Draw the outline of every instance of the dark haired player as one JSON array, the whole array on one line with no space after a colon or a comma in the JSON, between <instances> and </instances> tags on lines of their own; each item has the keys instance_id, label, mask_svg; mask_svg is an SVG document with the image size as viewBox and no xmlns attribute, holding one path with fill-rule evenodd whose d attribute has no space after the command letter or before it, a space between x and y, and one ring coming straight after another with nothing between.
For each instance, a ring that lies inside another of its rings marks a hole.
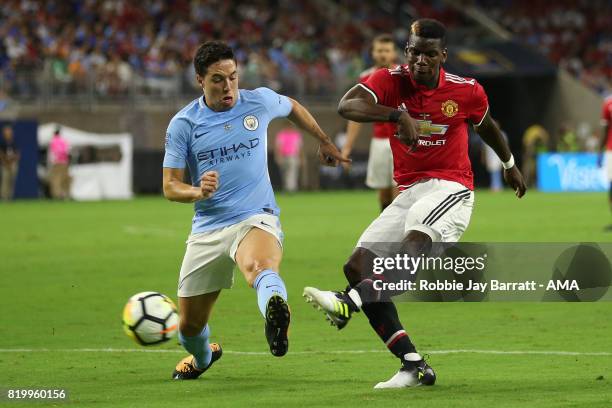
<instances>
[{"instance_id":1,"label":"dark haired player","mask_svg":"<svg viewBox=\"0 0 612 408\"><path fill-rule=\"evenodd\" d=\"M375 122L373 126L373 132L370 145L366 179L367 186L378 191L379 202L382 211L391 203L398 193L393 177L393 158L389 142L389 138L395 134L395 124L387 122ZM374 66L362 72L359 78L360 83L366 82L373 73L382 68L396 68L397 53L393 36L389 34L380 34L373 39L371 49L371 55L374 62ZM363 125L361 123L348 120L346 135L346 141L342 149L342 153L345 158L349 158L354 143ZM346 163L343 167L347 168L351 165Z\"/></svg>"},{"instance_id":2,"label":"dark haired player","mask_svg":"<svg viewBox=\"0 0 612 408\"><path fill-rule=\"evenodd\" d=\"M391 255L379 243L390 242L401 243L404 252L412 256L429 253L434 242L457 242L467 227L474 203L473 178L468 153L468 127L473 125L484 141L493 148L503 163L505 180L515 191L518 198L522 197L526 190L521 173L515 165L510 149L489 114L487 97L482 87L473 79L464 78L445 72L442 66L447 57L445 26L436 20L422 19L411 24L409 41L405 49L407 64L394 69L379 70L364 83L354 87L340 100L339 113L345 118L360 122L396 122L398 137L390 139L394 160L394 177L402 192L362 234L353 253L343 269L350 286L345 292L322 291L305 287L304 296L324 310L328 318L340 329L346 325L352 313L363 310L371 325L391 352L401 360L401 369L390 380L376 384L375 388L396 388L420 385L433 385L437 377L418 352L400 323L396 308L388 293L382 293L373 289L372 266L374 257ZM392 282L402 278L397 272L384 272L383 279Z\"/></svg>"},{"instance_id":3,"label":"dark haired player","mask_svg":"<svg viewBox=\"0 0 612 408\"><path fill-rule=\"evenodd\" d=\"M272 355L281 357L288 351L287 331L290 321L286 287L279 274L283 235L278 217L279 213L267 169L267 126L276 117L287 117L320 141L319 150L322 161L329 166L345 160L308 111L296 101L263 87L252 90L239 90L236 61L232 49L222 42L211 41L200 46L194 58L196 78L204 94L186 106L173 117L168 126L163 171L163 192L168 200L195 204L195 214L179 276L178 291L180 311L179 341L191 355L181 360L173 372L173 379L195 379L221 357L221 347L215 343L209 344L210 331L208 323L213 306L221 290L231 288L233 281L233 268L236 264L250 286L256 289L258 306L265 320L265 333ZM183 183L186 165L191 175L191 184Z\"/></svg>"}]
</instances>

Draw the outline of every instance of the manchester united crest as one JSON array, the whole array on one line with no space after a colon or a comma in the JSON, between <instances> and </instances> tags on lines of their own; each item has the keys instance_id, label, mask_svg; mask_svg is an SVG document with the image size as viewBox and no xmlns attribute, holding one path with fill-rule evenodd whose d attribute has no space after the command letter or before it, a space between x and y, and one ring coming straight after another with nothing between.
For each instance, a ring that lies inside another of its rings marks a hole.
<instances>
[{"instance_id":1,"label":"manchester united crest","mask_svg":"<svg viewBox=\"0 0 612 408\"><path fill-rule=\"evenodd\" d=\"M458 105L455 101L451 100L448 100L443 103L442 104L441 109L443 114L448 117L452 117L456 115L458 111Z\"/></svg>"}]
</instances>

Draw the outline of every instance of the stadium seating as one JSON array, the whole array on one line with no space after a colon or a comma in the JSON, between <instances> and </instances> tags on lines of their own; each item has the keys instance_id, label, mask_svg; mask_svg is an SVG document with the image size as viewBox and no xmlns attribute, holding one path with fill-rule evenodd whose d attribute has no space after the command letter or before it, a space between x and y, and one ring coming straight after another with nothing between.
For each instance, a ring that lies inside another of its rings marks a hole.
<instances>
[{"instance_id":1,"label":"stadium seating","mask_svg":"<svg viewBox=\"0 0 612 408\"><path fill-rule=\"evenodd\" d=\"M368 62L369 39L375 32L388 31L390 27L401 27L400 17L430 14L452 24L457 14L437 2L414 2L407 8L398 1L386 2L380 6L362 2L350 7L346 0L324 4L320 2L260 1L249 2L233 1L87 1L76 0L67 2L40 1L36 2L8 1L0 5L0 87L13 97L34 98L45 91L55 96L90 93L103 97L119 96L142 92L164 96L195 92L191 59L198 44L208 39L221 38L229 42L237 51L244 86L267 86L290 94L335 95L353 83ZM399 40L405 39L407 32L404 27L394 31Z\"/></svg>"},{"instance_id":2,"label":"stadium seating","mask_svg":"<svg viewBox=\"0 0 612 408\"><path fill-rule=\"evenodd\" d=\"M406 22L420 15L440 19L451 28L451 33L460 32L470 23L457 6L451 7L441 0L404 2L397 0L358 2L347 0L296 2L285 0L232 1L222 0L164 0L28 1L8 0L0 6L0 91L21 99L35 99L40 93L58 97L84 93L104 98L141 94L165 97L196 93L191 59L198 44L207 39L221 38L229 42L237 51L244 86L267 86L293 95L336 96L354 82L359 72L369 64L368 41L374 33L392 31L399 44L407 39ZM608 88L612 72L610 41L604 30L610 25L610 4L604 0L580 2L580 8L570 1L549 2L540 0L497 1L479 0L474 2L525 43L535 46L553 61L567 68L585 83L601 92Z\"/></svg>"},{"instance_id":3,"label":"stadium seating","mask_svg":"<svg viewBox=\"0 0 612 408\"><path fill-rule=\"evenodd\" d=\"M609 28L612 23L612 3L605 0L573 1L519 0L512 1L480 0L478 2L494 20L500 23L522 41L536 48L547 55L550 60L568 70L588 86L604 95L610 88L612 77L612 39Z\"/></svg>"}]
</instances>

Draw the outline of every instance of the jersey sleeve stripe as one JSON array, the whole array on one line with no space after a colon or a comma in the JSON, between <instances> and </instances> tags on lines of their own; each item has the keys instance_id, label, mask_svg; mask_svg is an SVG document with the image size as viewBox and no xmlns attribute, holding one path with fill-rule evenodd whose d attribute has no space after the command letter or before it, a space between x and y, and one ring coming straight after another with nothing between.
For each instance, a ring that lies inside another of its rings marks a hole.
<instances>
[{"instance_id":1,"label":"jersey sleeve stripe","mask_svg":"<svg viewBox=\"0 0 612 408\"><path fill-rule=\"evenodd\" d=\"M393 68L389 69L388 68L389 73L393 75L396 74L401 74L403 73L401 65L399 65Z\"/></svg>"},{"instance_id":2,"label":"jersey sleeve stripe","mask_svg":"<svg viewBox=\"0 0 612 408\"><path fill-rule=\"evenodd\" d=\"M489 106L488 104L484 114L481 119L478 123L473 126L475 126L477 127L481 125L487 115L487 114L489 110Z\"/></svg>"},{"instance_id":3,"label":"jersey sleeve stripe","mask_svg":"<svg viewBox=\"0 0 612 408\"><path fill-rule=\"evenodd\" d=\"M359 83L361 84L357 84L360 86L372 95L376 103L378 104L378 98L375 92L362 83Z\"/></svg>"},{"instance_id":4,"label":"jersey sleeve stripe","mask_svg":"<svg viewBox=\"0 0 612 408\"><path fill-rule=\"evenodd\" d=\"M474 79L469 79L452 74L446 73L445 74L445 78L448 79L453 79L459 81L470 82L470 83L474 82Z\"/></svg>"},{"instance_id":5,"label":"jersey sleeve stripe","mask_svg":"<svg viewBox=\"0 0 612 408\"><path fill-rule=\"evenodd\" d=\"M465 80L465 78L457 75L446 72L445 71L445 76L448 78L452 78L460 80Z\"/></svg>"},{"instance_id":6,"label":"jersey sleeve stripe","mask_svg":"<svg viewBox=\"0 0 612 408\"><path fill-rule=\"evenodd\" d=\"M472 80L457 80L453 78L445 77L446 81L458 84L467 84L474 85L476 81Z\"/></svg>"}]
</instances>

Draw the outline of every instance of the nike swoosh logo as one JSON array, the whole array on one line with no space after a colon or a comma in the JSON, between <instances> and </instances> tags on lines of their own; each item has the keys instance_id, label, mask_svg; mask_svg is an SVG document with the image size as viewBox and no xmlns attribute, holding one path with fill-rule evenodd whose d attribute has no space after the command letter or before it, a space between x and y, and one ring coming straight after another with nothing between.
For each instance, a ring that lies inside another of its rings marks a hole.
<instances>
[{"instance_id":1,"label":"nike swoosh logo","mask_svg":"<svg viewBox=\"0 0 612 408\"><path fill-rule=\"evenodd\" d=\"M200 134L195 134L194 136L196 139L209 133L211 131L206 131L208 132L204 132Z\"/></svg>"},{"instance_id":2,"label":"nike swoosh logo","mask_svg":"<svg viewBox=\"0 0 612 408\"><path fill-rule=\"evenodd\" d=\"M266 226L271 227L270 225L262 221L260 221L261 224Z\"/></svg>"},{"instance_id":3,"label":"nike swoosh logo","mask_svg":"<svg viewBox=\"0 0 612 408\"><path fill-rule=\"evenodd\" d=\"M280 287L280 285L268 285L270 286L266 286L266 288L276 287Z\"/></svg>"}]
</instances>

